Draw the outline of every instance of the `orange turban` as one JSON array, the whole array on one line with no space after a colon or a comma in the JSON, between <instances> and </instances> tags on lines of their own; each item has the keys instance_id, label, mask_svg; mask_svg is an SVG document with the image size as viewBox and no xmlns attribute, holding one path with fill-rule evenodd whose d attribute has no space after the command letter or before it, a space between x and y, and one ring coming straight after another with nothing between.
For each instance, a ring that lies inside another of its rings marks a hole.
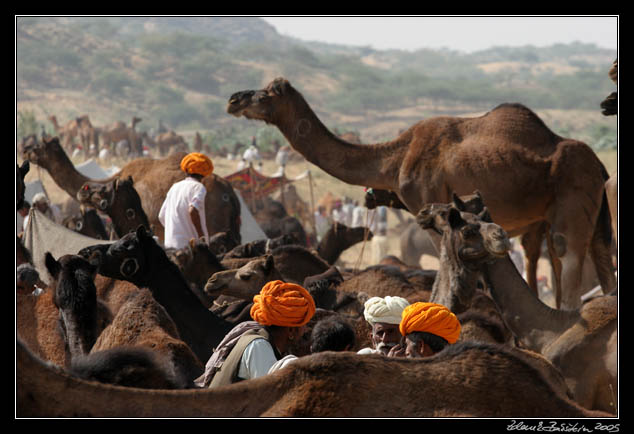
<instances>
[{"instance_id":1,"label":"orange turban","mask_svg":"<svg viewBox=\"0 0 634 434\"><path fill-rule=\"evenodd\" d=\"M459 322L456 316L444 306L434 303L422 302L418 302L408 306L403 310L401 322L399 326L400 332L404 336L412 332L427 332L442 337L451 344L455 343L459 338L461 327Z\"/></svg>"},{"instance_id":2,"label":"orange turban","mask_svg":"<svg viewBox=\"0 0 634 434\"><path fill-rule=\"evenodd\" d=\"M296 284L283 282L279 280L275 280L265 284L259 294L253 297L254 303L250 311L251 316L254 320L263 325L273 325L287 327L299 327L308 323L315 312L315 304L313 299L306 289Z\"/></svg>"},{"instance_id":3,"label":"orange turban","mask_svg":"<svg viewBox=\"0 0 634 434\"><path fill-rule=\"evenodd\" d=\"M213 171L214 167L212 162L210 158L205 155L201 153L194 152L188 154L181 160L180 167L185 173L190 174L198 174L204 176L210 175Z\"/></svg>"}]
</instances>

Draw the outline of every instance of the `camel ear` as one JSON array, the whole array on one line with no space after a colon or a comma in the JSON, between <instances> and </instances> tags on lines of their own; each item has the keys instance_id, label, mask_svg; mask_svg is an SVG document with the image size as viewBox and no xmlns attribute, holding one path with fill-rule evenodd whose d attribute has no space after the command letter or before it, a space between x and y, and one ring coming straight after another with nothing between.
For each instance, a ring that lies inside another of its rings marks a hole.
<instances>
[{"instance_id":1,"label":"camel ear","mask_svg":"<svg viewBox=\"0 0 634 434\"><path fill-rule=\"evenodd\" d=\"M274 259L273 255L266 255L266 261L265 259L264 269L267 273L271 271L274 267Z\"/></svg>"},{"instance_id":2,"label":"camel ear","mask_svg":"<svg viewBox=\"0 0 634 434\"><path fill-rule=\"evenodd\" d=\"M58 261L54 258L50 252L46 252L45 257L45 265L49 273L52 277L56 279L58 275L61 270L61 267Z\"/></svg>"},{"instance_id":3,"label":"camel ear","mask_svg":"<svg viewBox=\"0 0 634 434\"><path fill-rule=\"evenodd\" d=\"M276 78L272 84L271 89L273 93L279 96L282 96L286 94L290 86L289 82L286 79L282 78Z\"/></svg>"},{"instance_id":4,"label":"camel ear","mask_svg":"<svg viewBox=\"0 0 634 434\"><path fill-rule=\"evenodd\" d=\"M136 233L137 237L141 240L145 240L151 237L149 233L147 231L144 225L139 225L136 231Z\"/></svg>"},{"instance_id":5,"label":"camel ear","mask_svg":"<svg viewBox=\"0 0 634 434\"><path fill-rule=\"evenodd\" d=\"M487 207L484 207L482 211L478 214L478 218L484 222L491 223L493 223L493 221L490 215L489 211Z\"/></svg>"},{"instance_id":6,"label":"camel ear","mask_svg":"<svg viewBox=\"0 0 634 434\"><path fill-rule=\"evenodd\" d=\"M460 211L452 207L452 208L449 209L449 212L447 217L447 221L452 229L454 229L464 224L465 223L461 216Z\"/></svg>"},{"instance_id":7,"label":"camel ear","mask_svg":"<svg viewBox=\"0 0 634 434\"><path fill-rule=\"evenodd\" d=\"M466 210L466 206L464 202L458 195L454 192L452 197L453 203L456 208L461 211L465 211Z\"/></svg>"}]
</instances>

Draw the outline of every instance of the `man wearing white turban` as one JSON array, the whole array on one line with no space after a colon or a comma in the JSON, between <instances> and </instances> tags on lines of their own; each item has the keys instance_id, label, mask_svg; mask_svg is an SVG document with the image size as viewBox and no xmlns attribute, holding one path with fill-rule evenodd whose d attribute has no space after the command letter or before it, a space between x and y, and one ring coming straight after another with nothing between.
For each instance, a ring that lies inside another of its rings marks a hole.
<instances>
[{"instance_id":1,"label":"man wearing white turban","mask_svg":"<svg viewBox=\"0 0 634 434\"><path fill-rule=\"evenodd\" d=\"M370 337L373 344L373 348L364 348L358 351L358 354L380 354L387 355L391 348L400 343L402 338L399 329L403 310L410 304L405 298L394 296L387 296L385 297L373 297L367 300L364 305L364 316L366 320L372 328Z\"/></svg>"}]
</instances>

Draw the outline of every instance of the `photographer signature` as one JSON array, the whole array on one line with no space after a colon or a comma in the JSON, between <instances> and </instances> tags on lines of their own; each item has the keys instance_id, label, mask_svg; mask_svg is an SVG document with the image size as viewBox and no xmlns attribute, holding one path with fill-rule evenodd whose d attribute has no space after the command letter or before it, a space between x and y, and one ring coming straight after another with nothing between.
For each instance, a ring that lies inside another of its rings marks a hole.
<instances>
[{"instance_id":1,"label":"photographer signature","mask_svg":"<svg viewBox=\"0 0 634 434\"><path fill-rule=\"evenodd\" d=\"M586 426L586 424L575 422L558 422L554 421L550 422L545 422L541 421L531 425L524 422L512 420L511 423L507 427L507 431L523 431L546 432L582 433L604 432L609 433L615 433L620 431L620 424L606 424L599 422L595 422L591 425Z\"/></svg>"}]
</instances>

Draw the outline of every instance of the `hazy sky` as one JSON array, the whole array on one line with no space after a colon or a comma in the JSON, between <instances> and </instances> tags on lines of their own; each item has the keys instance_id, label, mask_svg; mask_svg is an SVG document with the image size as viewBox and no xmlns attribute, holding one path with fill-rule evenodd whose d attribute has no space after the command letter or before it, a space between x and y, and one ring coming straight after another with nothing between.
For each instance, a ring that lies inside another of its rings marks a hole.
<instances>
[{"instance_id":1,"label":"hazy sky","mask_svg":"<svg viewBox=\"0 0 634 434\"><path fill-rule=\"evenodd\" d=\"M560 43L568 43L576 41L587 43L594 43L600 47L617 49L618 37L618 16L506 16L502 17L450 16L420 16L416 17L400 16L296 16L294 17L261 17L276 28L280 34L306 40L352 45L369 46L375 49L393 49L412 50L423 48L448 48L465 52L471 52L496 46L515 46L532 45L540 47Z\"/></svg>"}]
</instances>

